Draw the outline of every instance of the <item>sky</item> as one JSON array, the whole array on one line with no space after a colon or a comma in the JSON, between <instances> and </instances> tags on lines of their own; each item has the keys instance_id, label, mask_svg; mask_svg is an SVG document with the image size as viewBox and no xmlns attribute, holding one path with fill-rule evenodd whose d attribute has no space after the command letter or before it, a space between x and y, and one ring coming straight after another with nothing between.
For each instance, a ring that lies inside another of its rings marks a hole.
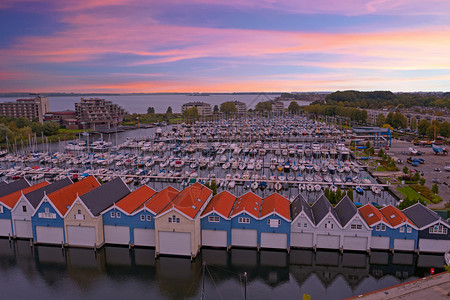
<instances>
[{"instance_id":1,"label":"sky","mask_svg":"<svg viewBox=\"0 0 450 300\"><path fill-rule=\"evenodd\" d=\"M0 92L96 92L100 93L155 92L297 92L346 90L437 91L450 91L450 0L182 0L0 0Z\"/></svg>"}]
</instances>

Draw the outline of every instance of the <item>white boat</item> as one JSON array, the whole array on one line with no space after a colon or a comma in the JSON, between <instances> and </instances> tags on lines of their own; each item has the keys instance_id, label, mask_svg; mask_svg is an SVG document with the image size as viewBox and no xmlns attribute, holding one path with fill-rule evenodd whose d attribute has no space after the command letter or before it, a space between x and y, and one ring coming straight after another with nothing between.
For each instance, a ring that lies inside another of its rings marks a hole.
<instances>
[{"instance_id":1,"label":"white boat","mask_svg":"<svg viewBox=\"0 0 450 300\"><path fill-rule=\"evenodd\" d=\"M373 193L377 194L377 195L381 193L381 192L380 188L376 187L377 186L372 186L371 189Z\"/></svg>"},{"instance_id":2,"label":"white boat","mask_svg":"<svg viewBox=\"0 0 450 300\"><path fill-rule=\"evenodd\" d=\"M321 189L321 185L317 184L315 185L314 186L314 190L316 191L320 191Z\"/></svg>"}]
</instances>

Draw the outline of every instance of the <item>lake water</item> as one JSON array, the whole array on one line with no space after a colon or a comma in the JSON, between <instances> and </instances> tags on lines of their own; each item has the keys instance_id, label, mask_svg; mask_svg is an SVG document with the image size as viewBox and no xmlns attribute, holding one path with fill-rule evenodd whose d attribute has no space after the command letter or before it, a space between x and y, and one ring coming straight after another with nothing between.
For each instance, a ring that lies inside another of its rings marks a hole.
<instances>
[{"instance_id":1,"label":"lake water","mask_svg":"<svg viewBox=\"0 0 450 300\"><path fill-rule=\"evenodd\" d=\"M121 106L130 113L146 113L148 106L154 107L156 113L165 113L170 105L174 113L181 113L181 106L185 103L193 101L199 101L209 103L213 107L227 101L240 101L246 104L248 108L254 108L257 103L278 97L281 94L212 94L209 96L191 96L183 94L168 95L132 95L110 96L97 96L103 98ZM80 102L80 96L66 96L64 97L49 97L50 111L75 110L75 102ZM0 102L14 101L18 98L0 98ZM308 105L310 101L305 101L303 105ZM285 108L289 105L286 101ZM92 98L87 96L84 98ZM303 103L299 102L300 106Z\"/></svg>"},{"instance_id":2,"label":"lake water","mask_svg":"<svg viewBox=\"0 0 450 300\"><path fill-rule=\"evenodd\" d=\"M244 299L244 272L248 273L247 299L300 299L304 293L311 295L313 299L341 299L380 289L419 278L428 275L431 267L440 272L444 263L443 255L422 255L418 256L408 253L373 252L370 256L364 253L341 253L334 251L291 250L291 254L275 251L260 251L241 249L233 249L229 252L213 249L203 249L197 258L191 262L188 258L162 257L155 259L153 249L131 249L120 247L105 247L96 253L92 250L71 248L63 250L58 247L37 246L31 247L28 241L11 241L0 239L0 285L3 299L200 299L203 279L205 286L205 299ZM206 262L205 277L202 276L202 260Z\"/></svg>"}]
</instances>

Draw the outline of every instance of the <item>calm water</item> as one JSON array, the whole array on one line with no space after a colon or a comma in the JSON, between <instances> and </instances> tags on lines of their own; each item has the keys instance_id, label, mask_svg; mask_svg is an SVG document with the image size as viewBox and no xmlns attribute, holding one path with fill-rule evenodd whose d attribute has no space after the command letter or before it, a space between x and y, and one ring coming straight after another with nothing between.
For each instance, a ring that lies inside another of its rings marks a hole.
<instances>
[{"instance_id":1,"label":"calm water","mask_svg":"<svg viewBox=\"0 0 450 300\"><path fill-rule=\"evenodd\" d=\"M312 295L312 299L340 299L379 289L415 279L429 274L430 266L441 272L444 262L443 256L423 255L417 256L407 253L373 252L371 256L363 253L346 253L318 251L292 250L289 255L285 252L258 251L242 249L233 249L228 253L224 250L203 249L200 255L192 263L189 259L170 257L161 257L154 260L154 249L132 249L117 247L107 247L96 253L92 250L74 248L63 250L58 247L48 247L40 246L31 248L28 241L10 241L0 238L0 286L2 290L2 299L19 299L23 298L46 299L200 299L202 282L202 261L206 261L205 290L205 299L243 299L243 273L248 272L247 299L298 299L305 293Z\"/></svg>"},{"instance_id":2,"label":"calm water","mask_svg":"<svg viewBox=\"0 0 450 300\"><path fill-rule=\"evenodd\" d=\"M194 101L200 101L208 103L212 105L219 105L224 102L229 101L240 101L246 103L248 108L253 108L259 102L281 96L276 94L259 95L257 94L245 95L221 94L213 94L209 96L168 95L134 95L112 96L98 96L121 106L130 113L145 113L148 107L150 106L154 107L156 113L166 113L168 106L171 106L174 113L181 113L181 107L184 103ZM74 110L75 106L74 103L79 102L81 97L74 97L68 96L66 97L49 97L50 111ZM0 102L15 101L17 98L0 98ZM289 105L286 101L285 108ZM305 102L305 105L309 104L309 101Z\"/></svg>"}]
</instances>

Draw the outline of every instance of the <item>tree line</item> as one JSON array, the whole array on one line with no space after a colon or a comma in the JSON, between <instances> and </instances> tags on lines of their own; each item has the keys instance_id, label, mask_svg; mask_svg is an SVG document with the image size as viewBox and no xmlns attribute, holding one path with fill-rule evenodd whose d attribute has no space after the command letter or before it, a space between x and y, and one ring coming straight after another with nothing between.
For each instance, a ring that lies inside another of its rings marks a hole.
<instances>
[{"instance_id":1,"label":"tree line","mask_svg":"<svg viewBox=\"0 0 450 300\"><path fill-rule=\"evenodd\" d=\"M17 118L1 116L0 121L0 143L6 143L7 137L10 142L24 140L28 140L29 136L41 136L42 134L45 136L50 136L58 134L59 128L60 130L60 125L55 122L46 122L42 124L36 120L31 121L24 117Z\"/></svg>"}]
</instances>

